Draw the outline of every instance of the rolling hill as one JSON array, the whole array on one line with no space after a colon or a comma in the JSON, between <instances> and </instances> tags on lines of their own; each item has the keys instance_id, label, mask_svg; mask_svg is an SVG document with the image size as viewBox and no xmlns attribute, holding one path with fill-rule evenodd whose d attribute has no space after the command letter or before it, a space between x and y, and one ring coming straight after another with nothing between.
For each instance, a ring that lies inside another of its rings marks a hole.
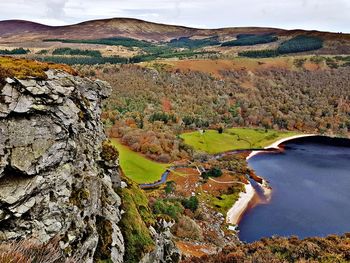
<instances>
[{"instance_id":1,"label":"rolling hill","mask_svg":"<svg viewBox=\"0 0 350 263\"><path fill-rule=\"evenodd\" d=\"M186 37L198 38L212 36L227 37L231 37L241 34L267 34L272 33L282 36L292 36L300 34L317 35L329 39L343 39L350 40L350 35L315 31L292 30L290 31L281 29L273 28L243 27L239 28L237 27L217 29L199 29L180 26L168 25L149 22L135 19L123 18L115 18L111 19L97 20L88 21L73 25L61 26L49 26L27 21L17 20L12 20L0 21L0 42L4 43L34 40L41 40L51 38L78 39L108 38L111 37L126 37L155 42L164 41L168 41L175 38Z\"/></svg>"}]
</instances>

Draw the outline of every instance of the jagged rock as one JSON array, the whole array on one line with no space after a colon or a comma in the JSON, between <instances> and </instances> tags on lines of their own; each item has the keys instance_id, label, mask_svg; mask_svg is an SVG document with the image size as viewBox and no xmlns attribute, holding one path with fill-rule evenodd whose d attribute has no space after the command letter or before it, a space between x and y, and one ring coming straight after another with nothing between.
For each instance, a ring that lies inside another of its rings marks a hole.
<instances>
[{"instance_id":1,"label":"jagged rock","mask_svg":"<svg viewBox=\"0 0 350 263\"><path fill-rule=\"evenodd\" d=\"M152 236L155 241L155 249L151 252L147 254L141 259L140 263L175 263L180 262L181 257L181 253L172 240L173 236L170 231L170 227L169 226L173 224L168 225L163 223L165 222L159 222L158 226L159 230L157 231L151 226L149 229ZM162 227L165 226L165 228Z\"/></svg>"},{"instance_id":2,"label":"jagged rock","mask_svg":"<svg viewBox=\"0 0 350 263\"><path fill-rule=\"evenodd\" d=\"M107 246L110 260L118 263L123 261L124 247L123 237L118 226L121 215L119 208L121 201L114 189L120 186L120 180L117 163L106 163L100 158L101 144L105 137L100 119L101 107L101 100L108 95L108 85L101 81L92 81L84 78L74 77L64 72L49 70L47 74L48 78L40 81L33 79L22 80L7 78L4 85L0 87L0 241L22 238L35 238L42 242L48 241L55 237L59 237L61 247L67 257L73 257L80 262L92 262L99 257L100 246ZM101 230L101 223L110 226L108 234Z\"/></svg>"}]
</instances>

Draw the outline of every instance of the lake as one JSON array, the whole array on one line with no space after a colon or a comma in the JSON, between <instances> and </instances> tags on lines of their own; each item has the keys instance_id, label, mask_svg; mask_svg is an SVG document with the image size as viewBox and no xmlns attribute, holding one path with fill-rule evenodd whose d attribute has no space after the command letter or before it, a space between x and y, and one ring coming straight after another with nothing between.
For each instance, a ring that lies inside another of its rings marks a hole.
<instances>
[{"instance_id":1,"label":"lake","mask_svg":"<svg viewBox=\"0 0 350 263\"><path fill-rule=\"evenodd\" d=\"M248 211L243 217L239 225L240 231L239 236L242 241L250 242L274 235L285 236L295 235L301 238L315 236L325 236L331 234L342 234L350 231L350 140L340 139L333 139L325 137L310 137L294 140L283 144L284 151L279 153L266 153L258 154L249 160L249 166L255 170L256 174L268 180L273 190L271 201L267 204L260 204Z\"/></svg>"}]
</instances>

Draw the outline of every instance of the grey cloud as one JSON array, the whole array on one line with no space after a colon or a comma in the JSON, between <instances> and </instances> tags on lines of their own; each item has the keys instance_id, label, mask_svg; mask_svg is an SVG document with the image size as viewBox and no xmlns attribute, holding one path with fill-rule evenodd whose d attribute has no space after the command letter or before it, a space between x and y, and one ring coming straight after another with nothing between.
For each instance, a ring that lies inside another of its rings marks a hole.
<instances>
[{"instance_id":1,"label":"grey cloud","mask_svg":"<svg viewBox=\"0 0 350 263\"><path fill-rule=\"evenodd\" d=\"M61 18L65 16L65 7L68 1L69 0L48 0L44 2L46 2L47 12L47 16L50 17L57 18Z\"/></svg>"},{"instance_id":2,"label":"grey cloud","mask_svg":"<svg viewBox=\"0 0 350 263\"><path fill-rule=\"evenodd\" d=\"M5 19L17 18L52 24L64 24L80 22L85 20L118 17L133 17L156 22L213 28L235 26L260 26L277 27L290 29L297 28L349 32L348 26L350 22L350 0L344 0L229 0L104 0L34 0L30 1L22 0L12 0L6 1L0 0L0 18Z\"/></svg>"}]
</instances>

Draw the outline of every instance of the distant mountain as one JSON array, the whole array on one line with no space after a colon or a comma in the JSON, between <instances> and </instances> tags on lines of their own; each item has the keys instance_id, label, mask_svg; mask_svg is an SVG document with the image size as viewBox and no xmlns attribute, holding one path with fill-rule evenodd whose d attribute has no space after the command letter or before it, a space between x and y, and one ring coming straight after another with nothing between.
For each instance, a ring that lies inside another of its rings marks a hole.
<instances>
[{"instance_id":1,"label":"distant mountain","mask_svg":"<svg viewBox=\"0 0 350 263\"><path fill-rule=\"evenodd\" d=\"M0 42L15 42L31 40L40 40L50 38L79 39L90 39L114 37L127 37L151 41L168 41L175 38L186 37L226 36L233 36L244 33L255 34L274 33L279 35L283 35L293 33L293 31L289 31L273 28L244 27L238 28L238 27L218 29L199 29L180 26L168 25L149 22L135 19L123 18L112 18L114 19L94 20L73 25L53 27L27 21L15 20L0 21ZM338 36L338 34L326 33L319 32L319 34L330 34L333 36Z\"/></svg>"}]
</instances>

